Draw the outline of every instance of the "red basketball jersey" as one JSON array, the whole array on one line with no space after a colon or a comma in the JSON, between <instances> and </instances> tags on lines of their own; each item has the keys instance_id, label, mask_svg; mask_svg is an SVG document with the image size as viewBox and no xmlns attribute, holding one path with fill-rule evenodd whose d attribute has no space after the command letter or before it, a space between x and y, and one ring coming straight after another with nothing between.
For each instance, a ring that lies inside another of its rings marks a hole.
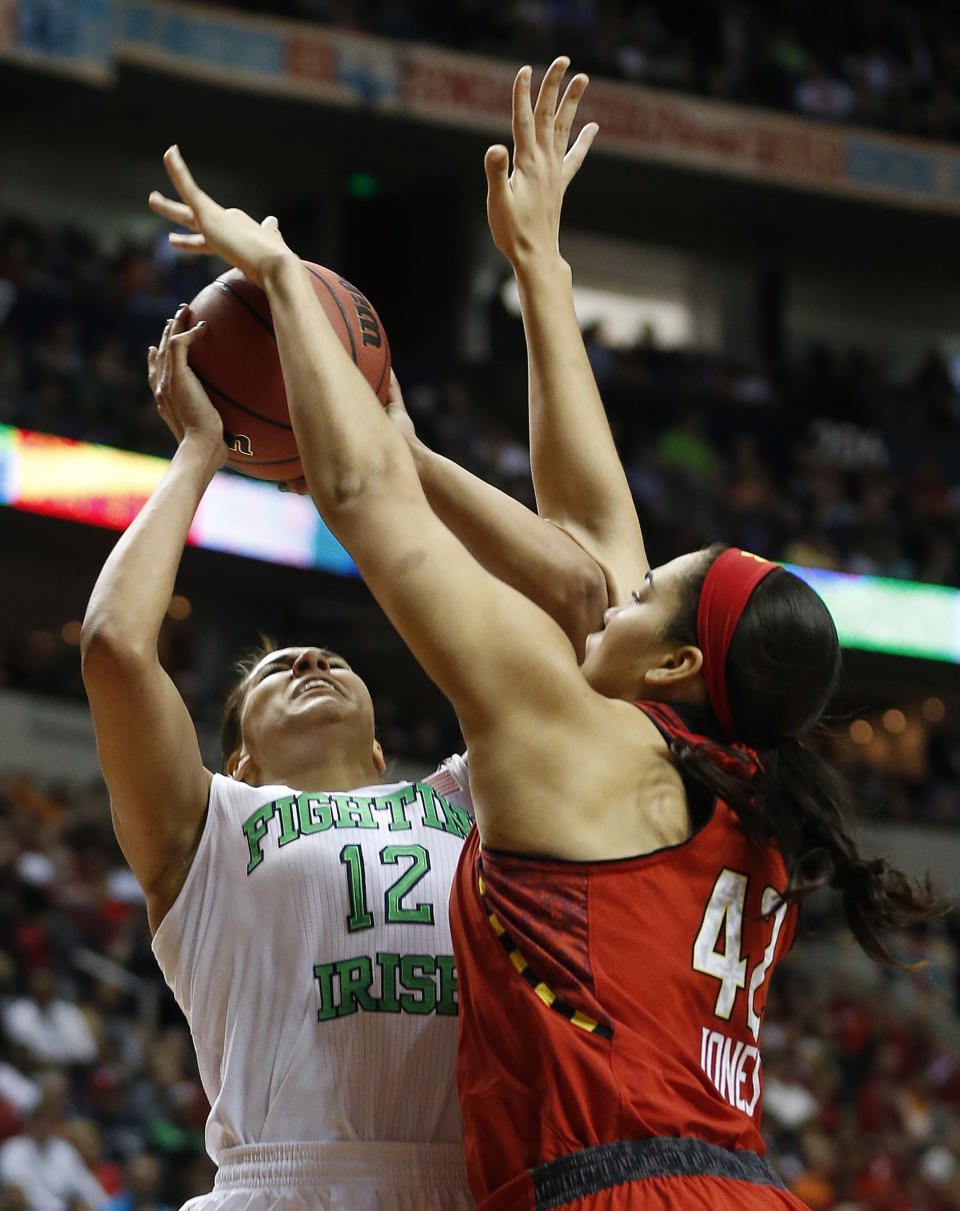
<instances>
[{"instance_id":1,"label":"red basketball jersey","mask_svg":"<svg viewBox=\"0 0 960 1211\"><path fill-rule=\"evenodd\" d=\"M478 1204L522 1171L592 1145L659 1136L693 1136L725 1148L765 1151L759 1129L762 1082L758 1038L772 968L791 943L796 913L776 903L787 882L779 850L748 840L725 803L706 800L703 823L685 843L634 858L580 863L529 857L481 848L475 829L463 850L452 892L451 914L459 983L460 1023L458 1074L471 1187ZM638 703L665 735L699 743L671 709Z\"/></svg>"}]
</instances>

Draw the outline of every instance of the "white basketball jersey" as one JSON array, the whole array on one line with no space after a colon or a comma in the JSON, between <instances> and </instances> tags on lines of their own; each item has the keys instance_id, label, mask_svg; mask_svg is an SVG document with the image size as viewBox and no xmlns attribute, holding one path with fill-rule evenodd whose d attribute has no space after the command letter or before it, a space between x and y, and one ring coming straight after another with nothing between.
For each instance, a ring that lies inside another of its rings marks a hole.
<instances>
[{"instance_id":1,"label":"white basketball jersey","mask_svg":"<svg viewBox=\"0 0 960 1211\"><path fill-rule=\"evenodd\" d=\"M223 1149L246 1144L339 1140L453 1142L463 1139L456 1086L457 986L448 916L449 888L470 823L465 763L454 757L426 782L373 786L346 793L301 792L286 786L254 787L214 774L203 835L183 888L155 934L153 950L192 1031L203 1085L211 1105L205 1144L215 1161ZM431 784L444 785L450 797L442 797Z\"/></svg>"}]
</instances>

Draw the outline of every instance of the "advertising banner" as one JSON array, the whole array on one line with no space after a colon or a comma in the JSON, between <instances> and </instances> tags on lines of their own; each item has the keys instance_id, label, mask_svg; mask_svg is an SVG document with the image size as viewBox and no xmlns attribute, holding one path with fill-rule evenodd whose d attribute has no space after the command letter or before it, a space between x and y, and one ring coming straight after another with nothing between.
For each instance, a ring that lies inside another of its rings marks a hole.
<instances>
[{"instance_id":1,"label":"advertising banner","mask_svg":"<svg viewBox=\"0 0 960 1211\"><path fill-rule=\"evenodd\" d=\"M34 66L68 72L101 83L109 83L114 63L126 60L210 81L383 111L505 136L509 130L511 84L517 65L499 60L321 26L155 0L0 0L0 55ZM873 201L945 211L960 211L960 155L951 146L804 120L795 116L610 81L594 80L581 109L582 118L600 123L599 152L822 192L852 195Z\"/></svg>"}]
</instances>

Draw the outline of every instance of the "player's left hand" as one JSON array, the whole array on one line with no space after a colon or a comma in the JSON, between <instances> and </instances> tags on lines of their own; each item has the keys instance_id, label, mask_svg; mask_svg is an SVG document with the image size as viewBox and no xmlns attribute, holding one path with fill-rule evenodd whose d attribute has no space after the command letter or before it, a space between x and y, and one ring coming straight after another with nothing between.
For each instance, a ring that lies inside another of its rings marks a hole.
<instances>
[{"instance_id":1,"label":"player's left hand","mask_svg":"<svg viewBox=\"0 0 960 1211\"><path fill-rule=\"evenodd\" d=\"M228 451L224 439L222 420L188 362L188 349L194 341L203 337L204 321L188 329L189 307L183 303L173 318L168 320L158 346L148 348L148 380L160 415L178 442L182 443L189 438L200 442L209 449L210 457L216 468L226 463Z\"/></svg>"},{"instance_id":2,"label":"player's left hand","mask_svg":"<svg viewBox=\"0 0 960 1211\"><path fill-rule=\"evenodd\" d=\"M265 268L279 257L293 255L281 236L276 219L271 216L258 223L243 211L236 208L225 209L197 186L177 145L172 145L164 155L164 165L171 182L182 200L178 202L154 190L149 197L149 205L154 212L190 230L170 233L168 238L172 246L190 253L218 255L228 263L240 269L249 280L262 287Z\"/></svg>"},{"instance_id":3,"label":"player's left hand","mask_svg":"<svg viewBox=\"0 0 960 1211\"><path fill-rule=\"evenodd\" d=\"M488 185L487 216L494 242L515 267L528 256L558 251L560 212L565 191L582 164L599 129L596 123L586 124L568 151L571 128L589 79L582 72L571 79L557 107L560 83L571 62L563 55L552 62L543 78L535 106L531 105L531 67L521 67L513 84L512 121L514 144L513 173L507 148L500 144L489 148L484 159Z\"/></svg>"}]
</instances>

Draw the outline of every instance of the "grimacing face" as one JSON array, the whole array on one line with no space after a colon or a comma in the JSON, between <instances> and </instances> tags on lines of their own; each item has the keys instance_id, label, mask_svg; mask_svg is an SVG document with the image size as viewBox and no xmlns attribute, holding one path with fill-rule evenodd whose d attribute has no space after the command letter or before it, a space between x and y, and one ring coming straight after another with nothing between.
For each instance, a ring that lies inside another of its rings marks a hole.
<instances>
[{"instance_id":1,"label":"grimacing face","mask_svg":"<svg viewBox=\"0 0 960 1211\"><path fill-rule=\"evenodd\" d=\"M669 637L672 623L680 608L686 579L695 573L703 558L702 552L690 552L648 571L634 590L634 599L628 603L608 609L603 616L603 628L588 636L581 668L584 676L595 690L610 697L628 697L643 688L648 697L657 697L662 671L676 670L682 654L698 651ZM699 673L700 662L693 657L690 675Z\"/></svg>"},{"instance_id":2,"label":"grimacing face","mask_svg":"<svg viewBox=\"0 0 960 1211\"><path fill-rule=\"evenodd\" d=\"M312 646L283 648L265 655L248 674L240 714L240 724L244 747L254 754L272 741L281 729L287 738L293 729L311 736L317 727L340 723L373 740L374 728L373 703L366 685L343 658L331 651Z\"/></svg>"}]
</instances>

